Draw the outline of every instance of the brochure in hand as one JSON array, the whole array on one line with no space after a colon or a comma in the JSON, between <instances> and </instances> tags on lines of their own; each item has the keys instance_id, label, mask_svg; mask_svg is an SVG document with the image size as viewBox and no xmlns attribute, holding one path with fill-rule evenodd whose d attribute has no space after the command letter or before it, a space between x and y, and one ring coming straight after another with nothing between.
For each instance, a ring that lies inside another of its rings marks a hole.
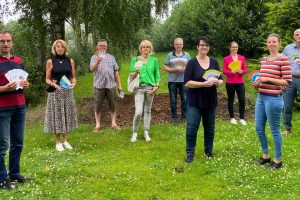
<instances>
[{"instance_id":1,"label":"brochure in hand","mask_svg":"<svg viewBox=\"0 0 300 200\"><path fill-rule=\"evenodd\" d=\"M215 80L219 79L219 78L221 74L221 72L217 70L208 70L204 73L203 78L206 80Z\"/></svg>"},{"instance_id":2,"label":"brochure in hand","mask_svg":"<svg viewBox=\"0 0 300 200\"><path fill-rule=\"evenodd\" d=\"M241 69L241 61L239 60L235 61L234 61L229 64L228 67L230 69L233 71L233 70L236 71L240 71Z\"/></svg>"},{"instance_id":3,"label":"brochure in hand","mask_svg":"<svg viewBox=\"0 0 300 200\"><path fill-rule=\"evenodd\" d=\"M71 81L64 75L61 79L59 85L63 88L67 89L71 89L70 85L71 87Z\"/></svg>"},{"instance_id":4,"label":"brochure in hand","mask_svg":"<svg viewBox=\"0 0 300 200\"><path fill-rule=\"evenodd\" d=\"M248 75L248 81L249 79L251 83L255 82L258 77L259 79L260 74L260 70L255 70L251 71Z\"/></svg>"},{"instance_id":5,"label":"brochure in hand","mask_svg":"<svg viewBox=\"0 0 300 200\"><path fill-rule=\"evenodd\" d=\"M16 82L19 83L21 81L27 80L28 74L27 72L21 69L12 69L14 70L9 70L5 75L5 76L10 83L12 82ZM18 84L17 88L16 89L16 90L21 89L23 89L23 87Z\"/></svg>"}]
</instances>

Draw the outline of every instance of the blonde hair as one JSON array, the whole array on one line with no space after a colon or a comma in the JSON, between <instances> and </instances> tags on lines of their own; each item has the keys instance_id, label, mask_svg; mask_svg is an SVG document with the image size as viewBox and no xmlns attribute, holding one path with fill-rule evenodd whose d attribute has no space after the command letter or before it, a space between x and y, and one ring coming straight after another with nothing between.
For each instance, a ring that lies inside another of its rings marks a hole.
<instances>
[{"instance_id":1,"label":"blonde hair","mask_svg":"<svg viewBox=\"0 0 300 200\"><path fill-rule=\"evenodd\" d=\"M56 50L55 52L55 48L57 44L57 43L61 43L65 50L65 53L63 54L68 55L69 51L69 47L65 41L60 39L59 39L55 41L54 42L52 46L52 50L51 51L53 55L57 55Z\"/></svg>"},{"instance_id":2,"label":"blonde hair","mask_svg":"<svg viewBox=\"0 0 300 200\"><path fill-rule=\"evenodd\" d=\"M150 54L154 53L153 52L153 47L152 43L148 40L144 40L140 43L139 48L140 53L143 46L149 46L150 48Z\"/></svg>"}]
</instances>

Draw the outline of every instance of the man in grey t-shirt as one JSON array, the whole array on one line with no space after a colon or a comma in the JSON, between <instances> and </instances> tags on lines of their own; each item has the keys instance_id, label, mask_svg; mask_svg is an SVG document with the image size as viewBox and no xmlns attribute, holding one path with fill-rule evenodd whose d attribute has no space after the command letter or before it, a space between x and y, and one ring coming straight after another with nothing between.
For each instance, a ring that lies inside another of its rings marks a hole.
<instances>
[{"instance_id":1,"label":"man in grey t-shirt","mask_svg":"<svg viewBox=\"0 0 300 200\"><path fill-rule=\"evenodd\" d=\"M293 106L295 99L297 95L297 92L300 93L300 28L294 31L294 37L295 43L290 44L285 47L283 53L284 55L288 56L292 66L292 82L289 86L288 85L284 94L284 122L285 130L283 133L284 135L288 135L291 133L292 125L292 116Z\"/></svg>"},{"instance_id":2,"label":"man in grey t-shirt","mask_svg":"<svg viewBox=\"0 0 300 200\"><path fill-rule=\"evenodd\" d=\"M190 55L186 52L183 51L183 39L181 38L176 38L174 41L174 51L169 53L164 63L164 70L168 72L169 72L168 83L169 92L170 98L171 114L172 118L172 122L174 125L178 123L177 106L177 92L178 90L181 100L181 120L185 122L186 114L186 105L187 101L186 94L187 89L184 85L184 73L187 63L190 58Z\"/></svg>"}]
</instances>

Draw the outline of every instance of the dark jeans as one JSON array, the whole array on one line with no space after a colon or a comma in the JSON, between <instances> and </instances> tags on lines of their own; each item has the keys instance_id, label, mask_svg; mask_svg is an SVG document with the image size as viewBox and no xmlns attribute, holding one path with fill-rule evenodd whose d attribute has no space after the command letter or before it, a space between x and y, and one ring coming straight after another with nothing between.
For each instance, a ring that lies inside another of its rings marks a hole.
<instances>
[{"instance_id":1,"label":"dark jeans","mask_svg":"<svg viewBox=\"0 0 300 200\"><path fill-rule=\"evenodd\" d=\"M6 152L9 146L9 177L15 178L20 176L20 157L22 152L24 139L25 119L26 112L26 108L11 108L11 109L0 112L0 181L7 179L7 172L5 164L5 158Z\"/></svg>"},{"instance_id":2,"label":"dark jeans","mask_svg":"<svg viewBox=\"0 0 300 200\"><path fill-rule=\"evenodd\" d=\"M215 127L216 109L214 108L209 108L209 109L193 107L189 106L188 109L187 118L186 139L186 151L187 155L191 154L194 155L197 138L197 134L202 116L202 122L204 129L204 150L206 154L208 153L212 153L213 149Z\"/></svg>"},{"instance_id":3,"label":"dark jeans","mask_svg":"<svg viewBox=\"0 0 300 200\"><path fill-rule=\"evenodd\" d=\"M237 93L239 104L239 111L240 119L244 119L245 109L245 90L244 85L243 83L239 84L236 84L226 83L226 87L228 98L228 109L230 117L230 118L234 118L234 110L233 105L235 96L235 92Z\"/></svg>"},{"instance_id":4,"label":"dark jeans","mask_svg":"<svg viewBox=\"0 0 300 200\"><path fill-rule=\"evenodd\" d=\"M300 78L294 78L293 77L292 82L289 86L288 85L285 92L284 93L284 123L285 129L290 131L292 128L292 115L294 102L296 98L297 94L297 91L300 95Z\"/></svg>"},{"instance_id":5,"label":"dark jeans","mask_svg":"<svg viewBox=\"0 0 300 200\"><path fill-rule=\"evenodd\" d=\"M178 118L177 111L177 91L178 91L180 96L181 102L181 118L185 118L186 116L186 102L187 96L186 98L187 89L184 84L183 82L169 82L168 84L170 99L171 112L172 118Z\"/></svg>"}]
</instances>

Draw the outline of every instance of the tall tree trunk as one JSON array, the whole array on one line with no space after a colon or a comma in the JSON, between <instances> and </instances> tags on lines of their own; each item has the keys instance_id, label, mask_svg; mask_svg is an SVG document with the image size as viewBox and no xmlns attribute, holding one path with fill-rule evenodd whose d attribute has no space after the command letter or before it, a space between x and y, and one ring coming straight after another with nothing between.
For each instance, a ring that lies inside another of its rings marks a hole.
<instances>
[{"instance_id":1,"label":"tall tree trunk","mask_svg":"<svg viewBox=\"0 0 300 200\"><path fill-rule=\"evenodd\" d=\"M65 20L67 15L66 11L67 11L68 0L52 0L52 4L50 16L51 20L52 38L53 42L54 41L58 39L65 39Z\"/></svg>"}]
</instances>

